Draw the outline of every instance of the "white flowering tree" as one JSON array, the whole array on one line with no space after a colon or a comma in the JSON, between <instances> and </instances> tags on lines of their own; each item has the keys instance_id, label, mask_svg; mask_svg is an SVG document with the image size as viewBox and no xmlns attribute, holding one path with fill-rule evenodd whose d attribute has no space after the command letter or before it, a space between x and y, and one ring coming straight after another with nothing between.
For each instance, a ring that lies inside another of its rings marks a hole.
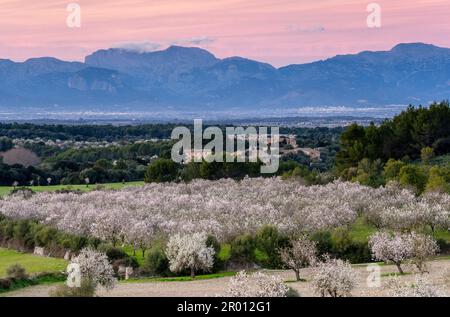
<instances>
[{"instance_id":1,"label":"white flowering tree","mask_svg":"<svg viewBox=\"0 0 450 317\"><path fill-rule=\"evenodd\" d=\"M395 264L400 274L404 274L401 264L407 259L411 258L412 252L412 247L411 240L408 234L404 234L398 233L392 234L385 232L377 232L369 238L369 246L371 249L372 255L374 260L382 261L386 263L391 262Z\"/></svg>"},{"instance_id":2,"label":"white flowering tree","mask_svg":"<svg viewBox=\"0 0 450 317\"><path fill-rule=\"evenodd\" d=\"M421 274L416 277L414 283L401 283L398 277L393 277L386 283L386 287L388 291L389 296L394 297L445 297L446 295L444 288L435 285L423 275Z\"/></svg>"},{"instance_id":3,"label":"white flowering tree","mask_svg":"<svg viewBox=\"0 0 450 317\"><path fill-rule=\"evenodd\" d=\"M424 221L424 223L430 226L433 232L438 228L447 229L447 231L450 227L450 195L445 193L435 192L429 192L424 194L421 198L421 200L426 207L427 212Z\"/></svg>"},{"instance_id":4,"label":"white flowering tree","mask_svg":"<svg viewBox=\"0 0 450 317\"><path fill-rule=\"evenodd\" d=\"M315 291L323 297L329 296L334 297L344 297L351 296L351 292L355 286L355 274L349 262L338 259L334 259L327 257L324 262L319 262L314 269L312 283Z\"/></svg>"},{"instance_id":5,"label":"white flowering tree","mask_svg":"<svg viewBox=\"0 0 450 317\"><path fill-rule=\"evenodd\" d=\"M417 268L421 272L425 272L427 268L426 267L426 261L435 256L439 249L438 245L435 239L431 236L413 232L410 234L411 246L411 261Z\"/></svg>"},{"instance_id":6,"label":"white flowering tree","mask_svg":"<svg viewBox=\"0 0 450 317\"><path fill-rule=\"evenodd\" d=\"M146 247L156 233L168 237L175 234L189 234L193 232L208 232L222 241L231 239L242 234L254 234L264 225L273 225L284 235L295 236L303 232L313 233L320 230L327 230L350 225L360 216L364 216L371 223L380 228L406 230L425 225L443 228L448 228L450 201L447 194L438 193L428 194L422 198L417 198L412 192L393 186L389 186L375 189L357 184L338 181L324 185L306 187L294 181L284 181L279 178L247 178L239 182L228 179L215 181L195 180L189 183L155 183L140 187L131 187L115 191L101 190L82 194L66 193L38 193L27 199L11 196L0 199L0 213L15 219L34 219L68 233L87 235L114 243L125 241Z\"/></svg>"},{"instance_id":7,"label":"white flowering tree","mask_svg":"<svg viewBox=\"0 0 450 317\"><path fill-rule=\"evenodd\" d=\"M137 247L141 248L142 253L142 257L145 258L145 253L147 249L151 247L151 246L154 241L154 226L153 222L147 219L143 220L129 219L128 224L124 229L123 234L127 242L133 245L133 255L135 256Z\"/></svg>"},{"instance_id":8,"label":"white flowering tree","mask_svg":"<svg viewBox=\"0 0 450 317\"><path fill-rule=\"evenodd\" d=\"M154 224L154 230L148 230L144 235L152 236L154 231L169 236L175 233L207 232L223 240L229 239L241 234L255 233L265 225L275 225L283 234L295 234L306 231L312 232L334 228L351 224L370 201L369 196L371 189L356 184L337 182L322 186L303 186L296 182L284 181L279 178L261 179L245 179L239 182L227 179L216 181L196 180L188 184L180 183L149 184L141 187L127 188L116 191L101 190L78 195L71 193L39 193L28 201L6 198L0 202L0 212L12 218L32 218L66 231L77 234L81 232L113 243L131 235L133 229L130 223L147 222Z\"/></svg>"},{"instance_id":9,"label":"white flowering tree","mask_svg":"<svg viewBox=\"0 0 450 317\"><path fill-rule=\"evenodd\" d=\"M292 246L284 248L280 250L280 256L283 263L286 267L294 271L296 276L296 280L300 282L300 270L311 265L315 263L316 259L317 251L316 243L310 240L307 235L302 235L297 239L292 242Z\"/></svg>"},{"instance_id":10,"label":"white flowering tree","mask_svg":"<svg viewBox=\"0 0 450 317\"><path fill-rule=\"evenodd\" d=\"M116 284L116 280L114 277L114 271L106 255L89 248L84 248L86 249L81 250L78 256L72 259L71 264L77 264L79 267L81 275L81 280L88 281L92 284L94 288L99 285L103 287L108 290L110 290L114 288Z\"/></svg>"},{"instance_id":11,"label":"white flowering tree","mask_svg":"<svg viewBox=\"0 0 450 317\"><path fill-rule=\"evenodd\" d=\"M420 272L422 272L426 269L425 265L426 261L437 253L439 249L436 241L430 236L414 232L408 233L398 233L392 234L385 232L377 232L370 238L369 243L372 253L374 259L386 262L386 263L391 262L395 264L399 270L400 274L404 273L401 265L403 261L410 260L415 265Z\"/></svg>"},{"instance_id":12,"label":"white flowering tree","mask_svg":"<svg viewBox=\"0 0 450 317\"><path fill-rule=\"evenodd\" d=\"M226 296L231 297L286 297L288 293L289 289L279 277L269 275L259 272L254 273L250 275L244 271L240 271L235 277L231 278Z\"/></svg>"},{"instance_id":13,"label":"white flowering tree","mask_svg":"<svg viewBox=\"0 0 450 317\"><path fill-rule=\"evenodd\" d=\"M207 247L207 237L206 233L195 233L193 234L183 234L185 235L177 234L171 236L167 244L166 253L170 266L170 270L173 272L180 272L189 268L192 278L195 278L195 272L199 270L209 271L213 267L215 251L212 247Z\"/></svg>"}]
</instances>

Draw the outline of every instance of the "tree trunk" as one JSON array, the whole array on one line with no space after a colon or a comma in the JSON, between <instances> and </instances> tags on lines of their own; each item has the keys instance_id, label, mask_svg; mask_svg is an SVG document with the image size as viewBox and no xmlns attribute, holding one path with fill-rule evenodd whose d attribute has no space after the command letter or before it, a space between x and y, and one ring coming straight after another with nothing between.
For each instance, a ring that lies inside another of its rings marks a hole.
<instances>
[{"instance_id":1,"label":"tree trunk","mask_svg":"<svg viewBox=\"0 0 450 317\"><path fill-rule=\"evenodd\" d=\"M398 270L402 276L404 274L403 269L401 267L401 263L399 262L395 262L396 266L397 266Z\"/></svg>"},{"instance_id":2,"label":"tree trunk","mask_svg":"<svg viewBox=\"0 0 450 317\"><path fill-rule=\"evenodd\" d=\"M195 277L195 269L193 268L191 268L191 278L194 279Z\"/></svg>"},{"instance_id":3,"label":"tree trunk","mask_svg":"<svg viewBox=\"0 0 450 317\"><path fill-rule=\"evenodd\" d=\"M294 270L296 276L296 280L299 281L300 281L300 276L299 272L300 274L299 270Z\"/></svg>"}]
</instances>

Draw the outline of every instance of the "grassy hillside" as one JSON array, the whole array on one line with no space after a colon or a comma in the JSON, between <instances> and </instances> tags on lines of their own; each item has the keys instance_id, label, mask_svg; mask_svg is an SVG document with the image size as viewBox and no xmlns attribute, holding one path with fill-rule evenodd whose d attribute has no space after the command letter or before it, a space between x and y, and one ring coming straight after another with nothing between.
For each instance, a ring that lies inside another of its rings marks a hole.
<instances>
[{"instance_id":1,"label":"grassy hillside","mask_svg":"<svg viewBox=\"0 0 450 317\"><path fill-rule=\"evenodd\" d=\"M20 264L26 269L27 273L54 272L64 271L66 269L67 263L65 260L61 259L42 257L37 256L30 254L21 253L17 251L0 248L0 278L5 277L7 268L15 264Z\"/></svg>"}]
</instances>

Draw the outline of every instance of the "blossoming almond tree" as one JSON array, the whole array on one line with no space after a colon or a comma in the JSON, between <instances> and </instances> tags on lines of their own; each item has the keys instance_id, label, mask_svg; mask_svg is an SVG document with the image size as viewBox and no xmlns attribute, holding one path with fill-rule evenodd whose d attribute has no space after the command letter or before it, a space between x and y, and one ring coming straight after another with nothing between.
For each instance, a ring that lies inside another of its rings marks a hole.
<instances>
[{"instance_id":1,"label":"blossoming almond tree","mask_svg":"<svg viewBox=\"0 0 450 317\"><path fill-rule=\"evenodd\" d=\"M351 295L351 292L355 286L355 274L349 262L338 259L334 259L327 257L324 262L319 262L314 269L313 278L312 283L317 293L324 297L328 295L332 297L346 297Z\"/></svg>"},{"instance_id":2,"label":"blossoming almond tree","mask_svg":"<svg viewBox=\"0 0 450 317\"><path fill-rule=\"evenodd\" d=\"M94 288L100 285L109 290L113 289L116 284L116 280L114 277L114 272L112 267L106 255L104 254L88 248L84 248L86 249L81 250L78 256L72 259L71 263L78 264L80 269L81 275L81 279L89 281L94 287Z\"/></svg>"},{"instance_id":3,"label":"blossoming almond tree","mask_svg":"<svg viewBox=\"0 0 450 317\"><path fill-rule=\"evenodd\" d=\"M422 273L425 269L425 265L426 261L437 253L439 249L435 240L430 236L414 232L408 233L400 233L390 234L386 232L377 232L369 239L369 245L371 248L374 259L386 262L393 262L397 267L401 275L404 273L401 264L406 260L410 260L417 268Z\"/></svg>"},{"instance_id":4,"label":"blossoming almond tree","mask_svg":"<svg viewBox=\"0 0 450 317\"><path fill-rule=\"evenodd\" d=\"M311 233L321 230L327 230L350 225L361 215L380 228L409 230L413 227L424 225L448 228L450 207L448 195L437 193L425 198L417 198L412 192L392 186L375 189L357 184L338 181L324 185L306 187L294 181L284 181L279 178L248 178L241 181L225 179L217 181L197 180L187 184L181 183L150 184L141 187L127 188L116 191L101 190L82 194L68 193L39 193L27 198L20 196L10 196L0 200L0 212L5 215L14 219L34 219L63 231L79 235L90 236L114 243L124 241L145 247L158 234L167 237L177 233L188 234L196 232L205 232L213 235L221 241L228 240L243 234L253 234L266 225L275 226L283 234L294 236L304 232Z\"/></svg>"},{"instance_id":5,"label":"blossoming almond tree","mask_svg":"<svg viewBox=\"0 0 450 317\"><path fill-rule=\"evenodd\" d=\"M403 270L401 266L402 262L411 257L412 251L412 246L410 237L406 234L397 233L395 234L390 234L386 232L378 232L370 237L369 241L369 245L371 249L374 260L378 260L386 262L386 263L391 262L395 264L400 274L404 274Z\"/></svg>"},{"instance_id":6,"label":"blossoming almond tree","mask_svg":"<svg viewBox=\"0 0 450 317\"><path fill-rule=\"evenodd\" d=\"M213 267L215 251L212 247L207 247L207 235L204 233L196 233L192 234L184 234L186 235L177 234L171 237L170 238L166 248L166 254L169 261L171 272L180 272L186 269L190 270L192 279L195 277L195 272L199 270L209 271Z\"/></svg>"},{"instance_id":7,"label":"blossoming almond tree","mask_svg":"<svg viewBox=\"0 0 450 317\"><path fill-rule=\"evenodd\" d=\"M280 256L282 261L285 266L291 269L295 272L297 282L300 281L300 269L304 268L315 263L316 259L317 250L316 243L310 240L308 236L302 234L300 237L292 242L292 247L287 247L280 250Z\"/></svg>"},{"instance_id":8,"label":"blossoming almond tree","mask_svg":"<svg viewBox=\"0 0 450 317\"><path fill-rule=\"evenodd\" d=\"M426 267L426 261L430 259L431 257L435 256L439 249L438 245L435 239L428 235L412 232L410 235L411 244L411 248L412 254L411 253L412 260L411 258L412 263L416 266L419 272L425 272L427 268Z\"/></svg>"},{"instance_id":9,"label":"blossoming almond tree","mask_svg":"<svg viewBox=\"0 0 450 317\"><path fill-rule=\"evenodd\" d=\"M390 296L393 297L446 297L445 288L441 287L435 285L422 274L415 277L415 283L401 283L398 277L393 277L386 283L386 287Z\"/></svg>"}]
</instances>

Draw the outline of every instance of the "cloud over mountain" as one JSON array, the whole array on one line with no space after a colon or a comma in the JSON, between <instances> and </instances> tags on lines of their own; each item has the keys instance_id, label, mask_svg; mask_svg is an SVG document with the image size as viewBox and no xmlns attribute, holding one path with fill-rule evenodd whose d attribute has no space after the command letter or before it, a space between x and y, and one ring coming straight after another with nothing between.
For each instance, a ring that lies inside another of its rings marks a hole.
<instances>
[{"instance_id":1,"label":"cloud over mountain","mask_svg":"<svg viewBox=\"0 0 450 317\"><path fill-rule=\"evenodd\" d=\"M114 46L114 48L117 48L126 50L139 53L143 53L152 52L157 50L161 48L162 45L160 43L156 43L148 41L143 41L145 42L128 42L120 43Z\"/></svg>"}]
</instances>

